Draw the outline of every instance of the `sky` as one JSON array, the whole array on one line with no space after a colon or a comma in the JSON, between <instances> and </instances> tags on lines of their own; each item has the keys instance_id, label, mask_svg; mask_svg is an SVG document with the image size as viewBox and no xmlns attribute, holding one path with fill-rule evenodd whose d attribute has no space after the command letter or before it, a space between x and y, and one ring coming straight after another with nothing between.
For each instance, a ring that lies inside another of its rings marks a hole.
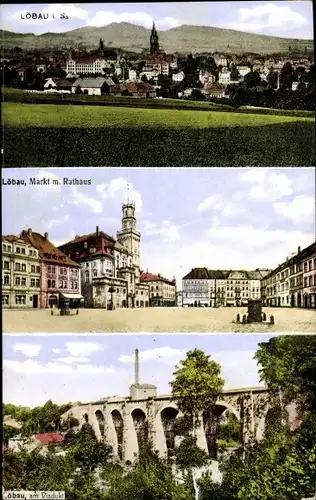
<instances>
[{"instance_id":1,"label":"sky","mask_svg":"<svg viewBox=\"0 0 316 500\"><path fill-rule=\"evenodd\" d=\"M169 279L176 278L178 290L181 290L182 278L195 267L207 267L211 269L233 269L237 270L274 269L300 247L305 248L315 241L315 172L313 168L255 168L166 169L114 168L58 169L39 170L35 169L5 169L2 173L4 184L10 180L26 180L26 185L2 185L2 234L19 234L25 228L43 234L48 231L48 238L57 246L73 239L77 235L83 235L95 232L97 226L106 233L114 236L121 227L122 203L128 198L136 204L137 226L141 233L140 261L142 270L161 275ZM35 177L39 180L46 179L57 180L61 185L29 185L29 180ZM91 180L91 185L78 186L64 185L64 179Z\"/></svg>"},{"instance_id":2,"label":"sky","mask_svg":"<svg viewBox=\"0 0 316 500\"><path fill-rule=\"evenodd\" d=\"M178 363L185 358L188 351L197 348L202 350L221 365L221 373L225 381L225 389L255 387L264 385L259 379L257 363L253 358L259 343L269 341L270 335L224 335L149 335L114 335L104 336L38 335L3 335L3 402L32 407L43 404L50 399L59 404L70 402L90 402L111 396L128 396L130 386L134 381L134 350L139 348L140 370L140 383L155 384L159 395L170 394L169 383L174 379L173 374Z\"/></svg>"},{"instance_id":3,"label":"sky","mask_svg":"<svg viewBox=\"0 0 316 500\"><path fill-rule=\"evenodd\" d=\"M290 38L313 39L313 14L311 1L298 1L256 2L248 1L246 2L175 2L120 3L40 4L26 4L2 5L1 28L16 32L41 34L47 32L62 32L88 26L101 27L114 22L127 22L150 28L154 19L158 30L165 30L182 25L195 25L210 26L281 37ZM34 13L48 13L50 17L46 20L32 20L22 19L27 12Z\"/></svg>"}]
</instances>

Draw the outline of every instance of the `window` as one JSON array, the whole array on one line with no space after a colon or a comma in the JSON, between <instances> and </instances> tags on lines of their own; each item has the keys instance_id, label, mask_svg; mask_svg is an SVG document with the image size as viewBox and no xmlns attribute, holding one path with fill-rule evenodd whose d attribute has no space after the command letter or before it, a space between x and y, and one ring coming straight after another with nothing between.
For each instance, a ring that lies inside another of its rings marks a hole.
<instances>
[{"instance_id":1,"label":"window","mask_svg":"<svg viewBox=\"0 0 316 500\"><path fill-rule=\"evenodd\" d=\"M27 278L23 277L21 279L21 284L22 286L26 286L26 279Z\"/></svg>"},{"instance_id":2,"label":"window","mask_svg":"<svg viewBox=\"0 0 316 500\"><path fill-rule=\"evenodd\" d=\"M79 283L75 282L72 284L74 285L74 289L78 289L78 284Z\"/></svg>"},{"instance_id":3,"label":"window","mask_svg":"<svg viewBox=\"0 0 316 500\"><path fill-rule=\"evenodd\" d=\"M31 265L31 273L35 273L35 265Z\"/></svg>"},{"instance_id":4,"label":"window","mask_svg":"<svg viewBox=\"0 0 316 500\"><path fill-rule=\"evenodd\" d=\"M21 277L16 277L15 280L15 284L16 286L20 286L21 281L20 278Z\"/></svg>"},{"instance_id":5,"label":"window","mask_svg":"<svg viewBox=\"0 0 316 500\"><path fill-rule=\"evenodd\" d=\"M9 295L2 295L2 305L8 305L9 303Z\"/></svg>"},{"instance_id":6,"label":"window","mask_svg":"<svg viewBox=\"0 0 316 500\"><path fill-rule=\"evenodd\" d=\"M21 248L21 254L25 254L26 252L25 253L25 248Z\"/></svg>"},{"instance_id":7,"label":"window","mask_svg":"<svg viewBox=\"0 0 316 500\"><path fill-rule=\"evenodd\" d=\"M63 288L63 280L59 280L59 288Z\"/></svg>"},{"instance_id":8,"label":"window","mask_svg":"<svg viewBox=\"0 0 316 500\"><path fill-rule=\"evenodd\" d=\"M3 261L3 269L5 270L9 270L9 266L10 268L9 263L8 261L7 261Z\"/></svg>"},{"instance_id":9,"label":"window","mask_svg":"<svg viewBox=\"0 0 316 500\"><path fill-rule=\"evenodd\" d=\"M22 264L21 267L21 271L26 272L26 264Z\"/></svg>"},{"instance_id":10,"label":"window","mask_svg":"<svg viewBox=\"0 0 316 500\"><path fill-rule=\"evenodd\" d=\"M85 281L86 283L89 282L89 271L86 271L85 274Z\"/></svg>"},{"instance_id":11,"label":"window","mask_svg":"<svg viewBox=\"0 0 316 500\"><path fill-rule=\"evenodd\" d=\"M15 303L18 305L25 305L26 303L26 295L16 295L15 298Z\"/></svg>"},{"instance_id":12,"label":"window","mask_svg":"<svg viewBox=\"0 0 316 500\"><path fill-rule=\"evenodd\" d=\"M3 282L4 285L9 285L10 283L10 276L8 275L4 275Z\"/></svg>"},{"instance_id":13,"label":"window","mask_svg":"<svg viewBox=\"0 0 316 500\"><path fill-rule=\"evenodd\" d=\"M16 253L19 253L20 255L21 251L20 247L16 247Z\"/></svg>"},{"instance_id":14,"label":"window","mask_svg":"<svg viewBox=\"0 0 316 500\"><path fill-rule=\"evenodd\" d=\"M36 282L34 278L31 278L30 282L30 286L33 287L35 287L35 284Z\"/></svg>"},{"instance_id":15,"label":"window","mask_svg":"<svg viewBox=\"0 0 316 500\"><path fill-rule=\"evenodd\" d=\"M50 288L51 288L51 281L49 278L47 281L47 287Z\"/></svg>"},{"instance_id":16,"label":"window","mask_svg":"<svg viewBox=\"0 0 316 500\"><path fill-rule=\"evenodd\" d=\"M52 280L51 287L53 288L57 287L56 286L55 280Z\"/></svg>"},{"instance_id":17,"label":"window","mask_svg":"<svg viewBox=\"0 0 316 500\"><path fill-rule=\"evenodd\" d=\"M16 263L15 268L16 271L20 271L21 269L21 264L20 263Z\"/></svg>"},{"instance_id":18,"label":"window","mask_svg":"<svg viewBox=\"0 0 316 500\"><path fill-rule=\"evenodd\" d=\"M36 279L36 287L40 287L40 279Z\"/></svg>"}]
</instances>

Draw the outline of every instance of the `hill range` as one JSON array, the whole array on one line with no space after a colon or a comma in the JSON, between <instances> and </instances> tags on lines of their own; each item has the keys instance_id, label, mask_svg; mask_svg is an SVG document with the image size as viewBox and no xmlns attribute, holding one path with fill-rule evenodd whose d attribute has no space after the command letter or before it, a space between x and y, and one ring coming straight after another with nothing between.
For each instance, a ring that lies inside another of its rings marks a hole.
<instances>
[{"instance_id":1,"label":"hill range","mask_svg":"<svg viewBox=\"0 0 316 500\"><path fill-rule=\"evenodd\" d=\"M292 39L269 36L207 26L197 26L183 25L164 31L159 31L159 42L162 49L168 53L206 53L223 52L227 54L249 53L266 54L278 53L283 54L295 53L304 54L314 52L314 44L313 40ZM100 38L102 38L105 46L112 49L120 48L129 52L139 53L149 48L150 29L128 23L112 23L102 27L85 27L61 33L45 33L40 35L16 33L4 30L0 30L2 48L10 49L16 46L26 50L52 49L57 47L64 48L84 48L88 50L95 49L98 45Z\"/></svg>"}]
</instances>

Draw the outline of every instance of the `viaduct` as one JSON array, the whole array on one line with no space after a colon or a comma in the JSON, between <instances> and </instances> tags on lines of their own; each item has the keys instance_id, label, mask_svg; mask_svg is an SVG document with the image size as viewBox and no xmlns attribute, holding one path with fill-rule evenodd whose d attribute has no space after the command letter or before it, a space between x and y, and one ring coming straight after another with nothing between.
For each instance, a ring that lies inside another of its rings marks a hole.
<instances>
[{"instance_id":1,"label":"viaduct","mask_svg":"<svg viewBox=\"0 0 316 500\"><path fill-rule=\"evenodd\" d=\"M88 403L77 403L63 415L64 419L70 416L76 418L79 422L79 428L85 423L90 423L99 441L103 439L113 447L113 453L114 457L126 463L131 463L135 460L146 441L150 441L161 457L165 457L174 446L177 439L174 432L176 420L181 414L169 395L157 395L157 388L153 385L139 383L139 371L138 350L135 354L135 382L130 388L130 393L128 397L111 397ZM217 402L210 422L205 415L201 415L199 426L196 433L198 446L208 452L216 460L216 443L217 423L220 417L227 411L231 412L241 423L242 442L246 443L250 438L263 439L266 419L272 408L270 397L268 391L265 387L256 387L228 390L224 390ZM289 420L293 420L293 409L288 410Z\"/></svg>"}]
</instances>

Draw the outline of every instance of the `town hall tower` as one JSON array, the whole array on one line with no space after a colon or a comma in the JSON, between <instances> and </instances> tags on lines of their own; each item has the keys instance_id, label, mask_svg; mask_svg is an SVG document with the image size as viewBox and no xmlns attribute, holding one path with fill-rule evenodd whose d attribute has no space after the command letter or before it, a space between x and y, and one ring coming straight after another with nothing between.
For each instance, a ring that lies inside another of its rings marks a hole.
<instances>
[{"instance_id":1,"label":"town hall tower","mask_svg":"<svg viewBox=\"0 0 316 500\"><path fill-rule=\"evenodd\" d=\"M117 232L117 239L132 256L133 264L135 271L135 279L138 283L140 276L140 240L141 234L136 228L135 203L128 200L127 202L122 204L122 230Z\"/></svg>"}]
</instances>

